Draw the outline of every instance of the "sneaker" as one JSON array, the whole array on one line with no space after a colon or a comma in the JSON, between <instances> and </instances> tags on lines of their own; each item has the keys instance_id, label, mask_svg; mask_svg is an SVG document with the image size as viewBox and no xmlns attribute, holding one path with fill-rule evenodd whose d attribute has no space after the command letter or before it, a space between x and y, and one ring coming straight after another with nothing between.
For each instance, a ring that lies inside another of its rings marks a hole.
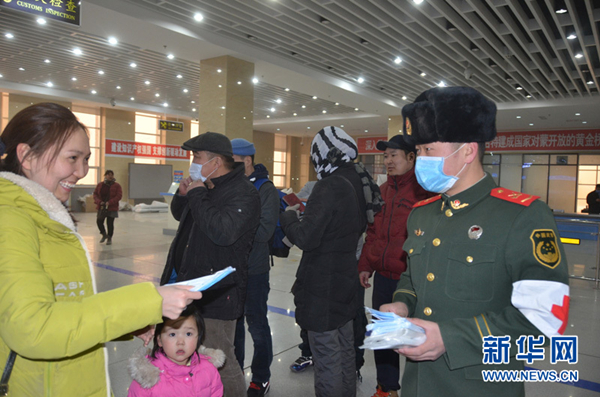
<instances>
[{"instance_id":1,"label":"sneaker","mask_svg":"<svg viewBox=\"0 0 600 397\"><path fill-rule=\"evenodd\" d=\"M106 241L107 237L107 236L108 235L102 234L102 240L101 238L100 243L104 243Z\"/></svg>"},{"instance_id":2,"label":"sneaker","mask_svg":"<svg viewBox=\"0 0 600 397\"><path fill-rule=\"evenodd\" d=\"M313 363L312 356L300 356L290 367L293 373L294 372L301 372L303 371L311 365L313 365Z\"/></svg>"},{"instance_id":3,"label":"sneaker","mask_svg":"<svg viewBox=\"0 0 600 397\"><path fill-rule=\"evenodd\" d=\"M106 245L111 245L112 243L112 237L108 237L107 240Z\"/></svg>"},{"instance_id":4,"label":"sneaker","mask_svg":"<svg viewBox=\"0 0 600 397\"><path fill-rule=\"evenodd\" d=\"M270 382L266 381L268 382L261 383L251 382L249 387L247 391L247 397L261 397L268 393L268 392L270 388Z\"/></svg>"},{"instance_id":5,"label":"sneaker","mask_svg":"<svg viewBox=\"0 0 600 397\"><path fill-rule=\"evenodd\" d=\"M398 392L394 390L391 390L385 393L380 385L378 385L375 394L371 397L398 397Z\"/></svg>"}]
</instances>

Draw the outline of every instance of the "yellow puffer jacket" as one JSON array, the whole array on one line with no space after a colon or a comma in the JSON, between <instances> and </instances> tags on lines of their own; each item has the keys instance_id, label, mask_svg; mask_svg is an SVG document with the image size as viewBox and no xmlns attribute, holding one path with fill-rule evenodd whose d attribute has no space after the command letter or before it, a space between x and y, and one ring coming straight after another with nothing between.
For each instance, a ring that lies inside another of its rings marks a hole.
<instances>
[{"instance_id":1,"label":"yellow puffer jacket","mask_svg":"<svg viewBox=\"0 0 600 397\"><path fill-rule=\"evenodd\" d=\"M12 173L0 172L0 373L4 369L10 348L18 353L9 383L10 397L33 396L80 397L85 396L104 397L111 396L107 356L103 343L146 326L161 321L162 298L151 283L136 284L97 294L89 254L68 212L55 196L41 185Z\"/></svg>"}]
</instances>

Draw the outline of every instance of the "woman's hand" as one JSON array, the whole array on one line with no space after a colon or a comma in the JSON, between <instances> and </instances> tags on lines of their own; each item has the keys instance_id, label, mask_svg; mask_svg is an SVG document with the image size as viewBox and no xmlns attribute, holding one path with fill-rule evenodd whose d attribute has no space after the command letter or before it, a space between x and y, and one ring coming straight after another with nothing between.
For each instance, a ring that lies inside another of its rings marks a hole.
<instances>
[{"instance_id":1,"label":"woman's hand","mask_svg":"<svg viewBox=\"0 0 600 397\"><path fill-rule=\"evenodd\" d=\"M144 344L144 346L147 346L152 340L154 336L155 330L155 326L153 325L149 325L139 330L132 332L133 335L143 340Z\"/></svg>"},{"instance_id":2,"label":"woman's hand","mask_svg":"<svg viewBox=\"0 0 600 397\"><path fill-rule=\"evenodd\" d=\"M163 316L172 319L177 319L185 308L195 300L202 298L202 293L190 291L193 286L175 285L164 285L166 286L157 287L157 290L163 299L162 306L162 312Z\"/></svg>"}]
</instances>

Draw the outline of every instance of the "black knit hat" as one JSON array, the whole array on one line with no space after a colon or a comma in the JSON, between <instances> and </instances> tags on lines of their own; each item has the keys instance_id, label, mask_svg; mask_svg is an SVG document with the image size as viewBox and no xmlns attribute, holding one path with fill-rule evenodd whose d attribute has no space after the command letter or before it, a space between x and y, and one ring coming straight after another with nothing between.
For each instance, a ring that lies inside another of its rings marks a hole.
<instances>
[{"instance_id":1,"label":"black knit hat","mask_svg":"<svg viewBox=\"0 0 600 397\"><path fill-rule=\"evenodd\" d=\"M422 144L434 142L485 142L493 140L496 135L496 107L495 103L486 98L478 91L469 87L437 87L428 90L419 95L412 104L405 105L402 109L402 113L404 124L404 135L411 137L414 144Z\"/></svg>"},{"instance_id":2,"label":"black knit hat","mask_svg":"<svg viewBox=\"0 0 600 397\"><path fill-rule=\"evenodd\" d=\"M212 132L206 132L188 140L181 146L183 150L194 151L206 151L231 157L233 156L232 147L230 140L225 135Z\"/></svg>"},{"instance_id":3,"label":"black knit hat","mask_svg":"<svg viewBox=\"0 0 600 397\"><path fill-rule=\"evenodd\" d=\"M387 141L377 141L376 148L381 151L385 151L387 148L394 149L400 149L405 151L410 152L416 153L416 149L410 138L402 135L396 135Z\"/></svg>"}]
</instances>

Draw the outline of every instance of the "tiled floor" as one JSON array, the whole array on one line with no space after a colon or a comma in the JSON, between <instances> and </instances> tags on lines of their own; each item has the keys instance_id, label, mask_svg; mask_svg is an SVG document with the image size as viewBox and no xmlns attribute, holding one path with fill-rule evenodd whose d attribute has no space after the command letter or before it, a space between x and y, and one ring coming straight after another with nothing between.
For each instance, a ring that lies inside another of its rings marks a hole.
<instances>
[{"instance_id":1,"label":"tiled floor","mask_svg":"<svg viewBox=\"0 0 600 397\"><path fill-rule=\"evenodd\" d=\"M95 268L99 292L132 283L147 281L157 282L163 268L172 237L161 233L166 226L168 213L141 213L121 212L115 223L116 228L112 247L99 243L99 237L95 223L95 214L86 213L76 214L79 224L79 230L86 242L92 258L96 263ZM273 335L274 359L271 369L272 373L270 397L295 397L313 395L313 368L298 374L290 372L289 366L299 355L299 329L293 318L294 304L290 291L301 254L300 250L294 249L288 259L276 259L270 274L271 286L269 305L272 309L268 315ZM580 380L575 386L555 383L530 383L526 385L527 397L600 397L600 345L597 341L600 337L600 292L594 289L591 282L576 280L571 283L571 306L568 333L579 336L579 363L569 366L552 366L547 361L540 363L536 362L532 367L543 369L579 369ZM141 342L137 340L132 342L119 342L109 343L110 371L115 397L125 397L131 381L126 370L127 359ZM371 397L375 386L375 370L372 352L366 351L366 363L362 369L363 383L358 385L357 397ZM246 367L251 360L252 344L247 342ZM365 302L370 305L370 290L367 290ZM250 381L247 368L247 380Z\"/></svg>"}]
</instances>

